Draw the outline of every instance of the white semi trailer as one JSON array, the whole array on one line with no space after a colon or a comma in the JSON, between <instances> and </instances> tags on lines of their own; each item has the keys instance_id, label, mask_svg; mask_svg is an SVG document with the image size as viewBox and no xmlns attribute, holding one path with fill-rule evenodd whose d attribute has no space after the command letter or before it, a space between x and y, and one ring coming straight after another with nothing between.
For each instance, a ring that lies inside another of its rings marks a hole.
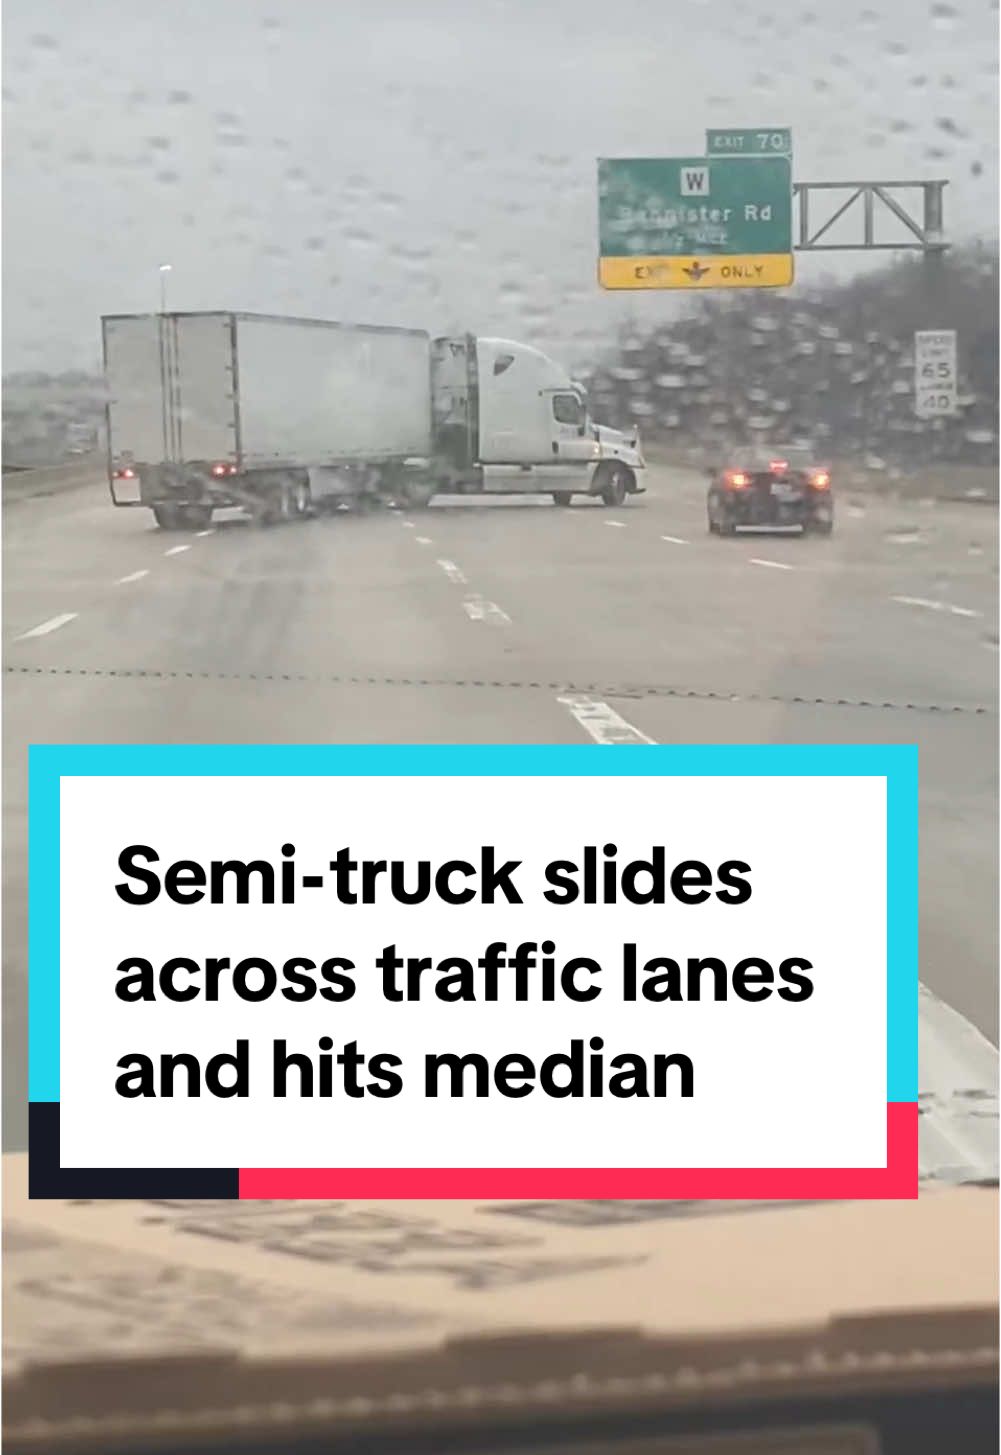
<instances>
[{"instance_id":1,"label":"white semi trailer","mask_svg":"<svg viewBox=\"0 0 1001 1455\"><path fill-rule=\"evenodd\" d=\"M105 316L102 320L110 487L115 505L149 508L162 529L205 526L216 508L243 506L263 523L309 514L335 503L382 499L425 505L437 494L549 494L561 506L575 495L594 495L611 506L640 491L644 464L638 437L596 425L589 417L584 393L558 364L534 348L513 341L467 336L435 339L421 331L229 312Z\"/></svg>"}]
</instances>

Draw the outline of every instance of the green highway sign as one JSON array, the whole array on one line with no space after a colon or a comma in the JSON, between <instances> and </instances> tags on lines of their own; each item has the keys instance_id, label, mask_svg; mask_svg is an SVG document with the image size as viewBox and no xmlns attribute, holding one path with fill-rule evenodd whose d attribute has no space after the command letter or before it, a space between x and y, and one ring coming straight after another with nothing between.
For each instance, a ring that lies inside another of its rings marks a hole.
<instances>
[{"instance_id":1,"label":"green highway sign","mask_svg":"<svg viewBox=\"0 0 1001 1455\"><path fill-rule=\"evenodd\" d=\"M792 143L791 130L787 128L767 128L754 130L746 129L706 129L706 150L709 155L745 156L778 155L792 157Z\"/></svg>"},{"instance_id":2,"label":"green highway sign","mask_svg":"<svg viewBox=\"0 0 1001 1455\"><path fill-rule=\"evenodd\" d=\"M606 288L702 288L788 286L793 279L791 159L778 155L765 157L719 156L688 158L600 159L598 166L599 214L599 282Z\"/></svg>"}]
</instances>

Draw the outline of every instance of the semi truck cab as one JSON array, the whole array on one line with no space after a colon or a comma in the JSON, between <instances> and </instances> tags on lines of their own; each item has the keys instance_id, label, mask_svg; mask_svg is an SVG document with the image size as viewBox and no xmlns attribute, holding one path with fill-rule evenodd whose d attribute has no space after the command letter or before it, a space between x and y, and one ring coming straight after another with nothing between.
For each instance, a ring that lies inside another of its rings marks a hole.
<instances>
[{"instance_id":1,"label":"semi truck cab","mask_svg":"<svg viewBox=\"0 0 1001 1455\"><path fill-rule=\"evenodd\" d=\"M515 494L547 492L563 506L576 494L601 497L607 504L621 504L627 494L642 493L640 478L645 467L637 431L630 435L595 423L590 415L586 392L557 362L533 347L510 339L466 337L435 340L433 352L432 389L437 459L449 462L451 477L438 488L453 493Z\"/></svg>"}]
</instances>

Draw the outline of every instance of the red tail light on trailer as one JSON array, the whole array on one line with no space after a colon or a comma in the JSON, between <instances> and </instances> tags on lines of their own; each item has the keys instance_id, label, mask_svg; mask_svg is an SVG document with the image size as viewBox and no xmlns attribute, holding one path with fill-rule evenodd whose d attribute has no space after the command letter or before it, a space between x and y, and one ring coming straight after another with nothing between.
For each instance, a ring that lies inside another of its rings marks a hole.
<instances>
[{"instance_id":1,"label":"red tail light on trailer","mask_svg":"<svg viewBox=\"0 0 1001 1455\"><path fill-rule=\"evenodd\" d=\"M125 467L114 470L114 478L119 479L132 479L136 478L136 471L130 467Z\"/></svg>"},{"instance_id":2,"label":"red tail light on trailer","mask_svg":"<svg viewBox=\"0 0 1001 1455\"><path fill-rule=\"evenodd\" d=\"M235 475L237 472L237 468L234 464L216 463L211 466L210 472L212 476L217 478L229 475Z\"/></svg>"}]
</instances>

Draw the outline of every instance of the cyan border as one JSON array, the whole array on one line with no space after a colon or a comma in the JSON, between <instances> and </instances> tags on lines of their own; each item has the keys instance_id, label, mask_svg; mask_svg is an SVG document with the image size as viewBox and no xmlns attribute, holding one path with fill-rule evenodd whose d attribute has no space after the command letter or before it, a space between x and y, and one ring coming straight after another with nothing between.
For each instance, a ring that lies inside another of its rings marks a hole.
<instances>
[{"instance_id":1,"label":"cyan border","mask_svg":"<svg viewBox=\"0 0 1001 1455\"><path fill-rule=\"evenodd\" d=\"M641 752L596 752L594 746L414 745L42 745L29 747L29 1101L59 1101L59 789L62 776L876 776L887 782L887 1102L916 1102L918 1091L918 749L911 745L649 745Z\"/></svg>"}]
</instances>

